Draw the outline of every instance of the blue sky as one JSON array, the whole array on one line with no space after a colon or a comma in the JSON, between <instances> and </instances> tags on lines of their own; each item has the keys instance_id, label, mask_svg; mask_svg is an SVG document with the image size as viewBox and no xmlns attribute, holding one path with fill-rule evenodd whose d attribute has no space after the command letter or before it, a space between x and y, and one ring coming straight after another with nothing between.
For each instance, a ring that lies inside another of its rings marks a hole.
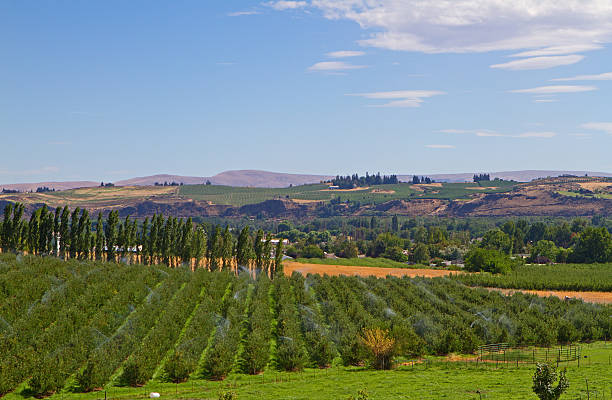
<instances>
[{"instance_id":1,"label":"blue sky","mask_svg":"<svg viewBox=\"0 0 612 400\"><path fill-rule=\"evenodd\" d=\"M0 2L0 131L3 151L0 160L0 183L52 180L114 180L157 173L204 176L231 169L262 169L283 172L334 174L373 171L402 174L540 169L574 169L612 172L612 2L608 0L526 0L518 3L499 0L413 0L194 1L127 1L7 0Z\"/></svg>"}]
</instances>

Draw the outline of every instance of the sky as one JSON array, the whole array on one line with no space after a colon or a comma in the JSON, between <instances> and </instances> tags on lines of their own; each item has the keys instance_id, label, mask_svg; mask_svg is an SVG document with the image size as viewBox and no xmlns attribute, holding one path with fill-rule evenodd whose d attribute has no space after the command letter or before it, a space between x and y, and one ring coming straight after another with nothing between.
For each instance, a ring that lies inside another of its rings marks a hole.
<instances>
[{"instance_id":1,"label":"sky","mask_svg":"<svg viewBox=\"0 0 612 400\"><path fill-rule=\"evenodd\" d=\"M0 183L70 180L111 181L160 173L207 176L226 170L255 169L295 173L338 174L374 172L408 174L547 169L612 172L612 0L303 0L299 1L185 0L106 0L102 1L36 0L2 0L0 8Z\"/></svg>"}]
</instances>

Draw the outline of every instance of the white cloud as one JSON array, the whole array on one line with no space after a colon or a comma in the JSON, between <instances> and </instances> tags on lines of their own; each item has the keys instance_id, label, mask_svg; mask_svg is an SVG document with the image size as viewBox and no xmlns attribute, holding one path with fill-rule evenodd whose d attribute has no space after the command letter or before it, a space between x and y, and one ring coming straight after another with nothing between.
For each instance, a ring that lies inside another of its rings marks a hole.
<instances>
[{"instance_id":1,"label":"white cloud","mask_svg":"<svg viewBox=\"0 0 612 400\"><path fill-rule=\"evenodd\" d=\"M589 122L591 123L586 123L581 125L582 128L587 129L606 132L607 133L612 134L612 122Z\"/></svg>"},{"instance_id":2,"label":"white cloud","mask_svg":"<svg viewBox=\"0 0 612 400\"><path fill-rule=\"evenodd\" d=\"M327 56L333 58L340 58L353 57L365 55L365 52L361 51L337 51L333 52L327 53Z\"/></svg>"},{"instance_id":3,"label":"white cloud","mask_svg":"<svg viewBox=\"0 0 612 400\"><path fill-rule=\"evenodd\" d=\"M308 5L306 1L295 1L281 0L276 1L270 1L262 4L274 8L275 10L279 10L298 9L306 7Z\"/></svg>"},{"instance_id":4,"label":"white cloud","mask_svg":"<svg viewBox=\"0 0 612 400\"><path fill-rule=\"evenodd\" d=\"M558 99L554 98L537 98L533 100L536 103L551 103L558 102Z\"/></svg>"},{"instance_id":5,"label":"white cloud","mask_svg":"<svg viewBox=\"0 0 612 400\"><path fill-rule=\"evenodd\" d=\"M371 32L370 37L359 41L363 45L388 49L434 53L455 53L484 52L502 50L534 50L533 56L563 54L592 50L604 43L612 42L612 3L608 0L523 0L519 1L497 0L310 0L309 5L320 10L327 19L353 21Z\"/></svg>"},{"instance_id":6,"label":"white cloud","mask_svg":"<svg viewBox=\"0 0 612 400\"><path fill-rule=\"evenodd\" d=\"M592 138L592 134L582 133L575 133L573 134L569 134L569 136L571 136L576 137L576 138L581 140L588 139Z\"/></svg>"},{"instance_id":7,"label":"white cloud","mask_svg":"<svg viewBox=\"0 0 612 400\"><path fill-rule=\"evenodd\" d=\"M452 149L456 147L454 145L440 144L428 144L430 145L425 145L425 147L435 149Z\"/></svg>"},{"instance_id":8,"label":"white cloud","mask_svg":"<svg viewBox=\"0 0 612 400\"><path fill-rule=\"evenodd\" d=\"M556 136L557 134L553 132L527 132L516 135L511 136L513 137L520 138L551 138Z\"/></svg>"},{"instance_id":9,"label":"white cloud","mask_svg":"<svg viewBox=\"0 0 612 400\"><path fill-rule=\"evenodd\" d=\"M483 129L475 130L448 129L447 129L437 131L441 133L458 134L469 134L474 135L480 137L495 137L518 138L551 138L557 135L556 133L552 132L527 132L516 134L506 134L490 130Z\"/></svg>"},{"instance_id":10,"label":"white cloud","mask_svg":"<svg viewBox=\"0 0 612 400\"><path fill-rule=\"evenodd\" d=\"M566 56L557 56L535 57L518 60L500 64L490 65L491 68L514 70L531 70L546 69L566 65L574 64L584 59L584 56L580 55L568 55Z\"/></svg>"},{"instance_id":11,"label":"white cloud","mask_svg":"<svg viewBox=\"0 0 612 400\"><path fill-rule=\"evenodd\" d=\"M404 90L402 91L374 92L368 93L347 94L350 96L357 96L369 99L386 100L391 100L393 101L378 105L373 105L370 107L395 107L399 108L414 107L419 107L424 101L424 99L439 95L447 94L441 91L425 90Z\"/></svg>"},{"instance_id":12,"label":"white cloud","mask_svg":"<svg viewBox=\"0 0 612 400\"><path fill-rule=\"evenodd\" d=\"M366 68L366 66L362 65L355 65L348 63L340 61L331 61L327 62L320 62L313 65L308 68L309 71L324 72L334 72L350 70Z\"/></svg>"},{"instance_id":13,"label":"white cloud","mask_svg":"<svg viewBox=\"0 0 612 400\"><path fill-rule=\"evenodd\" d=\"M597 74L591 75L580 75L572 77L551 79L551 81L599 81L612 80L612 72L608 72L608 73Z\"/></svg>"},{"instance_id":14,"label":"white cloud","mask_svg":"<svg viewBox=\"0 0 612 400\"><path fill-rule=\"evenodd\" d=\"M243 16L256 15L261 14L260 12L256 11L239 11L235 12L231 12L227 14L227 16L234 17Z\"/></svg>"},{"instance_id":15,"label":"white cloud","mask_svg":"<svg viewBox=\"0 0 612 400\"><path fill-rule=\"evenodd\" d=\"M509 91L512 93L544 94L570 93L585 92L590 91L597 90L597 88L592 86L568 85L555 85L551 86L544 86L526 89L514 90Z\"/></svg>"},{"instance_id":16,"label":"white cloud","mask_svg":"<svg viewBox=\"0 0 612 400\"><path fill-rule=\"evenodd\" d=\"M569 45L555 46L543 48L535 50L527 51L511 55L510 57L532 57L549 56L569 54L602 49L603 46L596 44L579 44L575 45Z\"/></svg>"}]
</instances>

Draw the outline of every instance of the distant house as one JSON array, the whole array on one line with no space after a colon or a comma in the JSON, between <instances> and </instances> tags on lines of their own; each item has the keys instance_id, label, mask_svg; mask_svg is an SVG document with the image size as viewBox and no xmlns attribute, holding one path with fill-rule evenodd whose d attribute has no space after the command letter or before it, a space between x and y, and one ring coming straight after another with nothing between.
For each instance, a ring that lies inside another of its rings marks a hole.
<instances>
[{"instance_id":1,"label":"distant house","mask_svg":"<svg viewBox=\"0 0 612 400\"><path fill-rule=\"evenodd\" d=\"M277 245L280 239L270 239L270 243L273 245ZM287 239L282 239L282 243L284 246L288 246L290 243L291 242ZM265 239L262 239L262 242L265 242Z\"/></svg>"},{"instance_id":2,"label":"distant house","mask_svg":"<svg viewBox=\"0 0 612 400\"><path fill-rule=\"evenodd\" d=\"M336 185L332 185L327 188L330 190L335 190L340 189L340 187Z\"/></svg>"}]
</instances>

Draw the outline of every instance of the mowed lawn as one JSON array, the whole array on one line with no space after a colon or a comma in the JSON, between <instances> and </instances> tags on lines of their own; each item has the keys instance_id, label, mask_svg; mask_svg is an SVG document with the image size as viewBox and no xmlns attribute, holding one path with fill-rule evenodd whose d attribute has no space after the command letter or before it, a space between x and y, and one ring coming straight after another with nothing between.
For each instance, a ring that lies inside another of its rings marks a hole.
<instances>
[{"instance_id":1,"label":"mowed lawn","mask_svg":"<svg viewBox=\"0 0 612 400\"><path fill-rule=\"evenodd\" d=\"M233 390L239 400L272 399L311 399L315 400L344 399L356 394L359 389L367 388L371 400L422 399L535 399L531 389L534 365L476 365L472 362L444 362L432 356L431 362L403 366L391 371L374 371L357 368L334 367L324 370L308 369L301 373L279 373L270 371L256 376L234 375L221 382L197 380L179 384L152 382L141 388L129 388L109 387L106 391L107 398L135 399L148 397L149 392L159 392L162 399L217 399L220 391ZM582 345L583 358L579 368L574 361L566 368L571 387L561 399L587 399L587 380L591 399L612 398L612 366L610 362L612 355L612 343L598 343ZM62 393L53 395L51 399L104 399L104 390L85 394ZM6 399L24 399L22 395L15 393L6 395Z\"/></svg>"}]
</instances>

